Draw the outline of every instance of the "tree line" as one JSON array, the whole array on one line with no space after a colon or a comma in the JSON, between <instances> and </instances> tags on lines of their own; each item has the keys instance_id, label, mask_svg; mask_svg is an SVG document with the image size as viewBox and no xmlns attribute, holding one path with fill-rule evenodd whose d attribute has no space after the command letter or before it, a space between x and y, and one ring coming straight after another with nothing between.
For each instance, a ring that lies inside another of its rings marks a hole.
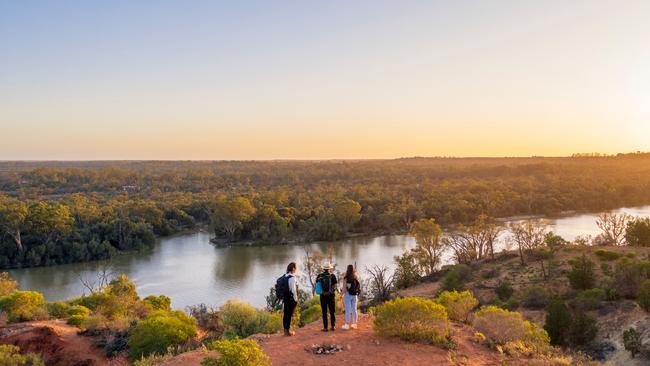
<instances>
[{"instance_id":1,"label":"tree line","mask_svg":"<svg viewBox=\"0 0 650 366\"><path fill-rule=\"evenodd\" d=\"M152 246L156 238L207 224L217 240L222 242L251 241L274 243L305 240L335 240L353 233L377 234L409 231L416 220L433 219L440 225L471 224L479 217L503 217L519 215L545 215L569 211L592 211L650 203L650 154L633 154L607 157L539 158L419 158L367 161L187 162L0 162L0 268L48 265L107 258L120 251L139 249Z\"/></svg>"}]
</instances>

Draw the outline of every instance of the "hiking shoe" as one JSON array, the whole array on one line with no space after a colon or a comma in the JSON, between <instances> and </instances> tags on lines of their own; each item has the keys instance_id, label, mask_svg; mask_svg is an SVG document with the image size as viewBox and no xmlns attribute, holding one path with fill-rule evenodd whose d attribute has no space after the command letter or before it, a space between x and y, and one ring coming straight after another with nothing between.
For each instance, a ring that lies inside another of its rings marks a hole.
<instances>
[{"instance_id":1,"label":"hiking shoe","mask_svg":"<svg viewBox=\"0 0 650 366\"><path fill-rule=\"evenodd\" d=\"M322 331L323 332L328 332L328 329L327 328L323 328Z\"/></svg>"},{"instance_id":2,"label":"hiking shoe","mask_svg":"<svg viewBox=\"0 0 650 366\"><path fill-rule=\"evenodd\" d=\"M343 330L349 330L350 328L351 327L347 324L344 324L342 327Z\"/></svg>"},{"instance_id":3,"label":"hiking shoe","mask_svg":"<svg viewBox=\"0 0 650 366\"><path fill-rule=\"evenodd\" d=\"M330 330L331 331L335 331L335 327L333 325Z\"/></svg>"},{"instance_id":4,"label":"hiking shoe","mask_svg":"<svg viewBox=\"0 0 650 366\"><path fill-rule=\"evenodd\" d=\"M357 329L357 325L358 324L354 323L352 324L351 324L350 328L353 329Z\"/></svg>"},{"instance_id":5,"label":"hiking shoe","mask_svg":"<svg viewBox=\"0 0 650 366\"><path fill-rule=\"evenodd\" d=\"M295 332L290 330L285 330L284 333L285 336L291 336L295 335Z\"/></svg>"}]
</instances>

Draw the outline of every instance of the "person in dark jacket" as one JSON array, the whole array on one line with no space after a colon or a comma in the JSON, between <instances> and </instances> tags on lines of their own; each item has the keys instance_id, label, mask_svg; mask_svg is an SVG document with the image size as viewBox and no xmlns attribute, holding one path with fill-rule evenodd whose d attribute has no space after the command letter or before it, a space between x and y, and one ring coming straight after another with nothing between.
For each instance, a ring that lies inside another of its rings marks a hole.
<instances>
[{"instance_id":1,"label":"person in dark jacket","mask_svg":"<svg viewBox=\"0 0 650 366\"><path fill-rule=\"evenodd\" d=\"M285 336L291 336L295 334L291 329L291 322L293 314L298 303L298 298L295 274L297 269L296 263L292 262L287 267L287 271L285 275L288 279L288 292L283 295L283 324L284 332Z\"/></svg>"},{"instance_id":2,"label":"person in dark jacket","mask_svg":"<svg viewBox=\"0 0 650 366\"><path fill-rule=\"evenodd\" d=\"M328 332L328 312L329 310L330 326L330 330L335 331L335 324L336 320L335 315L335 305L337 285L337 277L332 273L333 267L330 263L323 267L323 272L317 276L316 282L320 284L322 291L320 295L320 303L322 311L323 325L323 332Z\"/></svg>"}]
</instances>

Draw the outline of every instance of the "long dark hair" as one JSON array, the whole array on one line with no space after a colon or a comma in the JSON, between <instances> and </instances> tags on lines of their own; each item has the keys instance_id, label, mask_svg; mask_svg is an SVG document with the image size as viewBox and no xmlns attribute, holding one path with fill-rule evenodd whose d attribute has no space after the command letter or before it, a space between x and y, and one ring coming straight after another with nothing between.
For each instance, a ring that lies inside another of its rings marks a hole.
<instances>
[{"instance_id":1,"label":"long dark hair","mask_svg":"<svg viewBox=\"0 0 650 366\"><path fill-rule=\"evenodd\" d=\"M356 272L353 265L349 264L347 267L346 273L344 277L347 280L351 280L355 278L356 278Z\"/></svg>"}]
</instances>

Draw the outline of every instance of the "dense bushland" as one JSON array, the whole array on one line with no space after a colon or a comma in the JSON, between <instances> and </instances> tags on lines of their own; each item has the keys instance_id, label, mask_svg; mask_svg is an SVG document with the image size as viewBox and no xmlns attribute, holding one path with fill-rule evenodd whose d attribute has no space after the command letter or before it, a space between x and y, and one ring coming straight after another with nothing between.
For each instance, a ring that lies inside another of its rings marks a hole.
<instances>
[{"instance_id":1,"label":"dense bushland","mask_svg":"<svg viewBox=\"0 0 650 366\"><path fill-rule=\"evenodd\" d=\"M650 203L650 154L634 154L615 157L501 159L428 159L420 158L377 161L277 162L128 162L32 163L0 162L0 268L49 265L107 258L119 251L140 249L152 246L156 235L166 235L202 224L209 224L216 237L224 241L251 240L275 243L299 239L337 239L351 232L373 233L407 231L416 220L432 218L441 225L473 222L482 214L492 217L556 213L569 210L599 210ZM647 245L647 223L639 222L630 227L630 244ZM493 253L481 245L478 251L458 251L461 262ZM465 250L474 232L461 229L455 244Z\"/></svg>"}]
</instances>

